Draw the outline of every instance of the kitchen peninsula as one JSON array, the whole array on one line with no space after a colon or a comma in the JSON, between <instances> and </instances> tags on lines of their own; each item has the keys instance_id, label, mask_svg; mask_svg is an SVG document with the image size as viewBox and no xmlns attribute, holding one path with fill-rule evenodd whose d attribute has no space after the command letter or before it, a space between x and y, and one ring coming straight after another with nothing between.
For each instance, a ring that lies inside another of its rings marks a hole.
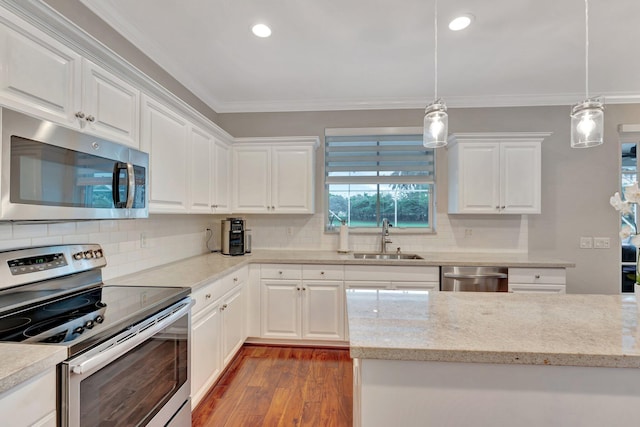
<instances>
[{"instance_id":1,"label":"kitchen peninsula","mask_svg":"<svg viewBox=\"0 0 640 427\"><path fill-rule=\"evenodd\" d=\"M547 295L386 291L353 290L347 293L348 315L351 354L354 359L354 425L371 426L465 425L494 426L508 425L529 426L551 425L574 426L634 425L637 418L634 410L640 403L640 345L639 310L635 296L606 295Z\"/></svg>"}]
</instances>

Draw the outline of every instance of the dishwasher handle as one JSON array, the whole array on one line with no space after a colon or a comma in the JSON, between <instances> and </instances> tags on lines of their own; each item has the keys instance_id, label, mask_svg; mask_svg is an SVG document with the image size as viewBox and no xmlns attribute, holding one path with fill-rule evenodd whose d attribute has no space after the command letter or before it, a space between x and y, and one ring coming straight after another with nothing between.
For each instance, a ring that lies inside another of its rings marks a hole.
<instances>
[{"instance_id":1,"label":"dishwasher handle","mask_svg":"<svg viewBox=\"0 0 640 427\"><path fill-rule=\"evenodd\" d=\"M505 279L509 276L504 273L488 273L470 274L448 273L444 273L444 278L459 279Z\"/></svg>"}]
</instances>

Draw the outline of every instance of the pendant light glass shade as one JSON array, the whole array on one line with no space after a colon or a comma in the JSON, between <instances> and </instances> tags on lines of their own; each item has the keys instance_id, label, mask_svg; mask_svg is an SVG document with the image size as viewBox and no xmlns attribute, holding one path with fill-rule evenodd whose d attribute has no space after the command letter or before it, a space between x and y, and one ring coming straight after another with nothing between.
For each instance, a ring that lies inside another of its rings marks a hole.
<instances>
[{"instance_id":1,"label":"pendant light glass shade","mask_svg":"<svg viewBox=\"0 0 640 427\"><path fill-rule=\"evenodd\" d=\"M441 99L439 99L426 107L424 120L423 141L424 148L438 148L447 145L448 125L448 120L447 107Z\"/></svg>"},{"instance_id":2,"label":"pendant light glass shade","mask_svg":"<svg viewBox=\"0 0 640 427\"><path fill-rule=\"evenodd\" d=\"M604 118L602 103L594 99L590 99L573 106L571 114L571 148L588 148L603 144Z\"/></svg>"},{"instance_id":3,"label":"pendant light glass shade","mask_svg":"<svg viewBox=\"0 0 640 427\"><path fill-rule=\"evenodd\" d=\"M587 148L597 146L603 144L604 120L604 112L603 103L596 98L589 98L589 11L589 0L585 0L585 86L586 100L573 106L571 112L571 148Z\"/></svg>"},{"instance_id":4,"label":"pendant light glass shade","mask_svg":"<svg viewBox=\"0 0 640 427\"><path fill-rule=\"evenodd\" d=\"M438 79L438 30L437 19L438 15L437 10L438 0L434 0L434 92L435 98L434 102L426 106L424 119L423 136L423 146L427 148L439 148L447 145L448 127L448 119L447 108L444 102L438 96L437 85Z\"/></svg>"}]
</instances>

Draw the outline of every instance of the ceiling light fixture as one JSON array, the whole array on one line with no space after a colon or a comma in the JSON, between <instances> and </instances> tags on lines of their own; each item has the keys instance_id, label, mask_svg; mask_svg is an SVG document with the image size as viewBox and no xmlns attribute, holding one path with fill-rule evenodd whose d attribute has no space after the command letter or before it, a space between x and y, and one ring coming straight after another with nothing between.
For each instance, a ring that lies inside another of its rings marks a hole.
<instances>
[{"instance_id":1,"label":"ceiling light fixture","mask_svg":"<svg viewBox=\"0 0 640 427\"><path fill-rule=\"evenodd\" d=\"M454 31L458 31L462 30L466 28L470 25L473 20L473 15L469 14L463 14L451 20L448 26L450 30Z\"/></svg>"},{"instance_id":2,"label":"ceiling light fixture","mask_svg":"<svg viewBox=\"0 0 640 427\"><path fill-rule=\"evenodd\" d=\"M447 108L444 102L437 95L437 60L438 46L437 13L437 6L438 0L434 1L434 39L435 43L434 54L434 102L426 106L424 119L423 138L423 145L427 148L439 148L447 145L448 125L448 121Z\"/></svg>"},{"instance_id":3,"label":"ceiling light fixture","mask_svg":"<svg viewBox=\"0 0 640 427\"><path fill-rule=\"evenodd\" d=\"M257 24L252 27L252 31L255 36L263 38L269 37L272 33L270 28L267 25L263 24Z\"/></svg>"},{"instance_id":4,"label":"ceiling light fixture","mask_svg":"<svg viewBox=\"0 0 640 427\"><path fill-rule=\"evenodd\" d=\"M585 101L573 106L571 113L571 148L587 148L597 146L603 143L604 110L603 104L597 97L593 98L589 98L589 94L588 79L589 81L588 67L589 63L588 0L585 0Z\"/></svg>"}]
</instances>

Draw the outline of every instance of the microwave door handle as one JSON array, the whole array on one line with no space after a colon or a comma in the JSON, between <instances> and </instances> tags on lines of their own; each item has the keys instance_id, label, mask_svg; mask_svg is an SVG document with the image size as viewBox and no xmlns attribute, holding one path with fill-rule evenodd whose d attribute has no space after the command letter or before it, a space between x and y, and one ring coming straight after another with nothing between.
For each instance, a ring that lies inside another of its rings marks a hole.
<instances>
[{"instance_id":1,"label":"microwave door handle","mask_svg":"<svg viewBox=\"0 0 640 427\"><path fill-rule=\"evenodd\" d=\"M112 196L115 208L122 208L126 207L126 203L120 200L120 194L119 190L120 180L120 171L126 169L129 164L121 162L116 162L113 169L112 184Z\"/></svg>"},{"instance_id":2,"label":"microwave door handle","mask_svg":"<svg viewBox=\"0 0 640 427\"><path fill-rule=\"evenodd\" d=\"M130 210L133 206L135 197L135 174L134 167L132 163L126 163L127 175L127 198L125 207Z\"/></svg>"}]
</instances>

